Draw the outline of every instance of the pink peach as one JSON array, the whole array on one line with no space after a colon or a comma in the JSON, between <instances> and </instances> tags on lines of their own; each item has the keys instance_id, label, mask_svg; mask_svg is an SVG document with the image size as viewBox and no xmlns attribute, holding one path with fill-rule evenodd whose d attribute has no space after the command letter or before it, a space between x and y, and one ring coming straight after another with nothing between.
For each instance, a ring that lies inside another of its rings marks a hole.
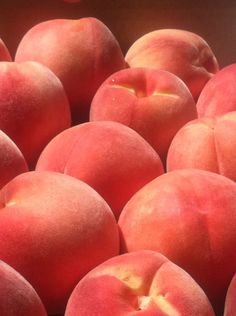
<instances>
[{"instance_id":1,"label":"pink peach","mask_svg":"<svg viewBox=\"0 0 236 316\"><path fill-rule=\"evenodd\" d=\"M66 308L65 316L75 316L73 315L88 316L102 315L104 316L147 315L194 316L215 316L214 312L208 299L203 291L195 281L182 269L157 252L144 250L114 257L108 260L91 271L78 283L71 295Z\"/></svg>"},{"instance_id":2,"label":"pink peach","mask_svg":"<svg viewBox=\"0 0 236 316\"><path fill-rule=\"evenodd\" d=\"M201 118L188 123L182 128L178 132L175 136L170 146L167 158L167 170L170 171L178 169L191 168L206 170L221 174L235 181L236 181L236 157L235 153L236 149L236 112L231 112L216 118Z\"/></svg>"},{"instance_id":3,"label":"pink peach","mask_svg":"<svg viewBox=\"0 0 236 316\"><path fill-rule=\"evenodd\" d=\"M236 236L236 184L231 180L223 176L210 172L193 169L183 169L165 174L153 180L136 193L129 201L123 209L118 223L121 231L122 251L130 252L145 249L154 250L160 252L189 273L199 284L206 293L218 313L222 312L225 295L231 279L236 271L236 254L235 250Z\"/></svg>"},{"instance_id":4,"label":"pink peach","mask_svg":"<svg viewBox=\"0 0 236 316\"><path fill-rule=\"evenodd\" d=\"M163 167L160 159L158 155L155 151L140 135L130 128L120 123L109 121L102 121L98 122L89 122L78 125L66 130L55 137L45 148L40 156L35 169L39 171L48 170L64 173L77 178L85 182L95 189L108 203L117 218L119 217L120 211L133 194L148 182L163 173Z\"/></svg>"},{"instance_id":5,"label":"pink peach","mask_svg":"<svg viewBox=\"0 0 236 316\"><path fill-rule=\"evenodd\" d=\"M134 129L151 144L161 157L163 164L165 163L167 152L171 141L178 130L187 122L197 117L196 106L191 94L185 84L176 76L166 71L143 68L130 68L119 71L110 76L100 87L97 91L94 97L91 105L90 116L90 121L107 120L111 120L120 122Z\"/></svg>"},{"instance_id":6,"label":"pink peach","mask_svg":"<svg viewBox=\"0 0 236 316\"><path fill-rule=\"evenodd\" d=\"M14 178L16 176L20 174L28 171L28 167L24 157L23 156L21 152L14 142L4 133L0 130L0 189L8 182Z\"/></svg>"},{"instance_id":7,"label":"pink peach","mask_svg":"<svg viewBox=\"0 0 236 316\"><path fill-rule=\"evenodd\" d=\"M90 187L83 182L66 175L50 172L39 172L34 171L18 175L0 191L0 203L1 207L0 218L0 258L17 270L32 284L42 300L49 314L63 313L67 301L74 287L85 274L97 265L119 253L119 238L117 225L114 216L106 202Z\"/></svg>"},{"instance_id":8,"label":"pink peach","mask_svg":"<svg viewBox=\"0 0 236 316\"><path fill-rule=\"evenodd\" d=\"M2 39L0 39L0 61L12 61L12 59L9 51Z\"/></svg>"},{"instance_id":9,"label":"pink peach","mask_svg":"<svg viewBox=\"0 0 236 316\"><path fill-rule=\"evenodd\" d=\"M218 71L218 63L214 54L208 44L203 38L196 34L188 31L175 29L160 29L146 34L135 41L128 51L125 58L130 67L146 67L170 71L179 77L186 83L194 98L196 100L207 81Z\"/></svg>"},{"instance_id":10,"label":"pink peach","mask_svg":"<svg viewBox=\"0 0 236 316\"><path fill-rule=\"evenodd\" d=\"M76 123L88 120L90 104L93 96L100 85L110 74L126 67L123 54L117 41L109 29L102 22L95 18L90 17L76 20L66 19L58 19L42 22L36 25L27 32L22 39L17 49L15 60L20 61L34 60L39 62L50 68L59 78L62 82L70 102L73 120Z\"/></svg>"},{"instance_id":11,"label":"pink peach","mask_svg":"<svg viewBox=\"0 0 236 316\"><path fill-rule=\"evenodd\" d=\"M235 274L231 281L227 292L226 299L225 303L224 316L235 316L236 314L236 274Z\"/></svg>"},{"instance_id":12,"label":"pink peach","mask_svg":"<svg viewBox=\"0 0 236 316\"><path fill-rule=\"evenodd\" d=\"M17 145L23 154L30 168L34 168L36 160L43 149L50 140L60 132L70 126L70 112L69 103L61 83L57 77L46 67L36 62L25 62L21 63L9 62L0 62L0 129L8 135Z\"/></svg>"},{"instance_id":13,"label":"pink peach","mask_svg":"<svg viewBox=\"0 0 236 316\"><path fill-rule=\"evenodd\" d=\"M0 260L0 315L3 316L40 316L46 316L47 314L45 309L38 295L29 282L24 279L19 273L7 264Z\"/></svg>"},{"instance_id":14,"label":"pink peach","mask_svg":"<svg viewBox=\"0 0 236 316\"><path fill-rule=\"evenodd\" d=\"M236 111L236 64L232 64L225 67L212 77L210 81L206 85L202 91L199 97L197 104L198 117L212 117L222 115L228 112Z\"/></svg>"}]
</instances>

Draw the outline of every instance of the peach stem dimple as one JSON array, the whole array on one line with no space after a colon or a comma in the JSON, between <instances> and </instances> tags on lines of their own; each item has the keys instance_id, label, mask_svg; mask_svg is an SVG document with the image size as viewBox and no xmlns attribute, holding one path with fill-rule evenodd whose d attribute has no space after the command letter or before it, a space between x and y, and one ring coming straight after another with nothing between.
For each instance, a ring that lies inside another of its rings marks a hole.
<instances>
[{"instance_id":1,"label":"peach stem dimple","mask_svg":"<svg viewBox=\"0 0 236 316\"><path fill-rule=\"evenodd\" d=\"M9 207L15 205L17 202L15 200L11 200L9 201L4 205L7 207Z\"/></svg>"},{"instance_id":2,"label":"peach stem dimple","mask_svg":"<svg viewBox=\"0 0 236 316\"><path fill-rule=\"evenodd\" d=\"M149 296L139 296L138 299L138 308L139 310L143 310L147 309L147 308L151 301L151 297Z\"/></svg>"}]
</instances>

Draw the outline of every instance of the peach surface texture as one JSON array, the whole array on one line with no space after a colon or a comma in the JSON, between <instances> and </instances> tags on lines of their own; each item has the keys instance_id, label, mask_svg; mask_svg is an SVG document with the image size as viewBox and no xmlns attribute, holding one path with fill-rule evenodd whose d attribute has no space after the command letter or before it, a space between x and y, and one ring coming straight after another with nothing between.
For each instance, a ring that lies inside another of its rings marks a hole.
<instances>
[{"instance_id":1,"label":"peach surface texture","mask_svg":"<svg viewBox=\"0 0 236 316\"><path fill-rule=\"evenodd\" d=\"M118 222L121 231L122 251L129 252L146 249L160 252L189 273L199 284L206 293L217 312L222 311L227 288L236 270L236 255L234 246L236 242L236 183L223 176L211 172L194 169L184 169L170 172L159 177L150 182L140 190L131 198L122 211Z\"/></svg>"},{"instance_id":2,"label":"peach surface texture","mask_svg":"<svg viewBox=\"0 0 236 316\"><path fill-rule=\"evenodd\" d=\"M127 62L130 67L145 67L166 70L175 74L185 82L192 94L195 100L197 100L200 93L207 82L219 69L217 60L213 52L205 40L195 33L183 30L175 29L160 29L148 33L137 39L129 49L125 57Z\"/></svg>"},{"instance_id":3,"label":"peach surface texture","mask_svg":"<svg viewBox=\"0 0 236 316\"><path fill-rule=\"evenodd\" d=\"M111 74L126 67L124 58L118 42L110 30L99 20L93 17L89 17L75 20L69 19L58 19L45 21L36 25L29 30L22 39L18 47L15 58L16 62L31 60L37 61L49 67L59 78L62 82L70 102L72 113L73 122L76 123L84 121L88 119L91 100L97 89L104 80Z\"/></svg>"},{"instance_id":4,"label":"peach surface texture","mask_svg":"<svg viewBox=\"0 0 236 316\"><path fill-rule=\"evenodd\" d=\"M109 121L99 121L83 123L68 129L56 136L45 148L39 158L36 168L37 171L48 170L64 173L79 179L85 182L95 189L106 201L110 206L117 219L122 209L131 196L144 185L164 172L162 164L158 154L155 151L140 135L130 128L120 123Z\"/></svg>"},{"instance_id":5,"label":"peach surface texture","mask_svg":"<svg viewBox=\"0 0 236 316\"><path fill-rule=\"evenodd\" d=\"M171 141L176 133L184 124L193 119L197 118L196 106L191 94L185 84L176 76L166 71L149 69L150 68L128 68L115 73L108 78L100 87L97 91L92 101L90 113L90 121L107 120L117 121L131 127L147 140L158 153L161 158L164 166L168 149Z\"/></svg>"},{"instance_id":6,"label":"peach surface texture","mask_svg":"<svg viewBox=\"0 0 236 316\"><path fill-rule=\"evenodd\" d=\"M0 218L0 258L14 268L26 278L36 290L43 302L49 314L63 313L68 299L74 287L85 274L97 265L119 253L119 240L117 224L113 214L105 201L93 189L83 182L69 176L53 172L39 172L34 171L18 175L0 191L0 203L1 207Z\"/></svg>"},{"instance_id":7,"label":"peach surface texture","mask_svg":"<svg viewBox=\"0 0 236 316\"><path fill-rule=\"evenodd\" d=\"M114 257L98 266L87 274L78 284L72 293L67 305L65 316L73 316L77 315L84 316L136 316L140 315L153 316L214 316L215 314L207 297L200 287L186 272L159 253L152 251L146 251L144 250Z\"/></svg>"}]
</instances>

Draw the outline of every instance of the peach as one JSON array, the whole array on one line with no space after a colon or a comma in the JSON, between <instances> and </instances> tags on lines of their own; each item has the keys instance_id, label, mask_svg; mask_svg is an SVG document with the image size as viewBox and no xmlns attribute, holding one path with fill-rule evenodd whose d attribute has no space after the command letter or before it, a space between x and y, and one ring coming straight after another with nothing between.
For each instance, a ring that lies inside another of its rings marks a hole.
<instances>
[{"instance_id":1,"label":"peach","mask_svg":"<svg viewBox=\"0 0 236 316\"><path fill-rule=\"evenodd\" d=\"M130 67L146 67L170 71L182 79L187 85L195 100L196 100L207 81L211 78L213 74L217 72L219 67L215 56L211 49L205 40L198 35L189 31L174 29L160 29L146 34L135 41L128 51L125 58Z\"/></svg>"},{"instance_id":2,"label":"peach","mask_svg":"<svg viewBox=\"0 0 236 316\"><path fill-rule=\"evenodd\" d=\"M128 252L146 249L160 252L189 273L199 284L206 293L218 314L223 308L225 295L229 284L236 270L236 254L235 250L236 236L236 183L223 176L211 172L193 169L183 169L165 174L153 180L136 193L129 201L123 209L118 223L121 230L122 252Z\"/></svg>"},{"instance_id":3,"label":"peach","mask_svg":"<svg viewBox=\"0 0 236 316\"><path fill-rule=\"evenodd\" d=\"M0 61L12 61L12 59L9 51L5 44L2 40L1 38L0 40Z\"/></svg>"},{"instance_id":4,"label":"peach","mask_svg":"<svg viewBox=\"0 0 236 316\"><path fill-rule=\"evenodd\" d=\"M192 121L187 124L177 132L170 146L167 158L167 170L170 171L178 169L193 168L202 169L221 174L235 181L236 181L236 157L235 153L236 147L236 112L231 112L216 118L203 118Z\"/></svg>"},{"instance_id":5,"label":"peach","mask_svg":"<svg viewBox=\"0 0 236 316\"><path fill-rule=\"evenodd\" d=\"M59 78L62 82L70 102L72 112L72 116L74 123L82 122L88 120L90 104L93 96L100 85L106 78L114 72L126 67L123 54L117 41L111 32L102 22L95 18L90 17L76 20L66 19L56 19L43 22L36 25L28 31L22 39L17 49L15 60L19 61L34 60L40 62L50 68Z\"/></svg>"},{"instance_id":6,"label":"peach","mask_svg":"<svg viewBox=\"0 0 236 316\"><path fill-rule=\"evenodd\" d=\"M57 77L46 67L36 62L25 62L21 63L9 62L0 62L0 129L8 135L17 145L23 154L30 168L34 168L35 163L39 155L48 142L57 134L70 126L70 112L69 103L61 83Z\"/></svg>"},{"instance_id":7,"label":"peach","mask_svg":"<svg viewBox=\"0 0 236 316\"><path fill-rule=\"evenodd\" d=\"M232 64L225 67L212 77L209 81L205 86L200 95L197 104L198 117L212 117L222 115L228 112L236 111L236 94L235 90L236 82L236 64Z\"/></svg>"},{"instance_id":8,"label":"peach","mask_svg":"<svg viewBox=\"0 0 236 316\"><path fill-rule=\"evenodd\" d=\"M14 178L16 176L20 174L28 171L28 167L24 157L19 149L16 145L5 133L0 130L0 189L8 182Z\"/></svg>"},{"instance_id":9,"label":"peach","mask_svg":"<svg viewBox=\"0 0 236 316\"><path fill-rule=\"evenodd\" d=\"M166 71L143 68L128 68L120 71L110 76L100 87L97 91L94 97L91 105L90 116L90 121L105 120L113 120L124 124L134 129L149 142L158 153L164 165L170 143L177 131L187 122L197 117L196 106L191 94L185 84L176 76Z\"/></svg>"},{"instance_id":10,"label":"peach","mask_svg":"<svg viewBox=\"0 0 236 316\"><path fill-rule=\"evenodd\" d=\"M144 250L114 257L108 260L91 271L78 283L71 295L66 308L65 316L72 316L77 315L84 316L101 315L105 316L112 315L116 316L135 315L154 315L187 316L215 316L214 312L208 299L203 291L195 281L186 272L159 253L152 251L146 251Z\"/></svg>"},{"instance_id":11,"label":"peach","mask_svg":"<svg viewBox=\"0 0 236 316\"><path fill-rule=\"evenodd\" d=\"M38 295L28 281L27 281L15 270L7 264L0 260L0 316L33 316L46 316L47 314L45 309Z\"/></svg>"},{"instance_id":12,"label":"peach","mask_svg":"<svg viewBox=\"0 0 236 316\"><path fill-rule=\"evenodd\" d=\"M225 303L224 316L235 316L236 314L236 273L232 279L227 292L226 299Z\"/></svg>"},{"instance_id":13,"label":"peach","mask_svg":"<svg viewBox=\"0 0 236 316\"><path fill-rule=\"evenodd\" d=\"M106 202L93 189L83 182L69 176L52 172L39 172L34 171L18 175L0 191L0 203L1 207L0 218L0 258L21 273L33 286L42 300L49 314L63 313L67 301L74 287L85 274L97 265L119 253L119 237L117 225L114 216Z\"/></svg>"},{"instance_id":14,"label":"peach","mask_svg":"<svg viewBox=\"0 0 236 316\"><path fill-rule=\"evenodd\" d=\"M140 135L130 128L120 123L109 121L101 121L99 122L89 122L78 125L66 130L55 137L45 148L40 156L36 166L36 171L49 170L64 173L77 178L85 182L95 189L107 202L118 219L121 210L126 203L135 192L148 182L163 173L163 167L160 159L158 155L155 151Z\"/></svg>"}]
</instances>

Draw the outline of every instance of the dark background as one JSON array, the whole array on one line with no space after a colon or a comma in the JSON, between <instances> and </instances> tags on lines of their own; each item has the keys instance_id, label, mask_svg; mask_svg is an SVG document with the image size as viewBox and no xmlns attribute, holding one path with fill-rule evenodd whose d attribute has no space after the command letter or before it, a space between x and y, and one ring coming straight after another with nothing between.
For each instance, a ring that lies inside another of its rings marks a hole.
<instances>
[{"instance_id":1,"label":"dark background","mask_svg":"<svg viewBox=\"0 0 236 316\"><path fill-rule=\"evenodd\" d=\"M29 28L42 21L58 18L72 18L74 19L91 16L96 17L105 23L111 30L118 40L124 53L134 41L142 35L153 30L163 28L176 28L185 29L196 33L203 37L211 47L215 54L219 62L221 68L226 65L236 62L236 1L206 1L185 1L131 0L83 0L79 3L66 3L61 0L20 0L16 1L6 0L0 0L0 36L8 47L13 57L14 56L16 48L20 40Z\"/></svg>"}]
</instances>

